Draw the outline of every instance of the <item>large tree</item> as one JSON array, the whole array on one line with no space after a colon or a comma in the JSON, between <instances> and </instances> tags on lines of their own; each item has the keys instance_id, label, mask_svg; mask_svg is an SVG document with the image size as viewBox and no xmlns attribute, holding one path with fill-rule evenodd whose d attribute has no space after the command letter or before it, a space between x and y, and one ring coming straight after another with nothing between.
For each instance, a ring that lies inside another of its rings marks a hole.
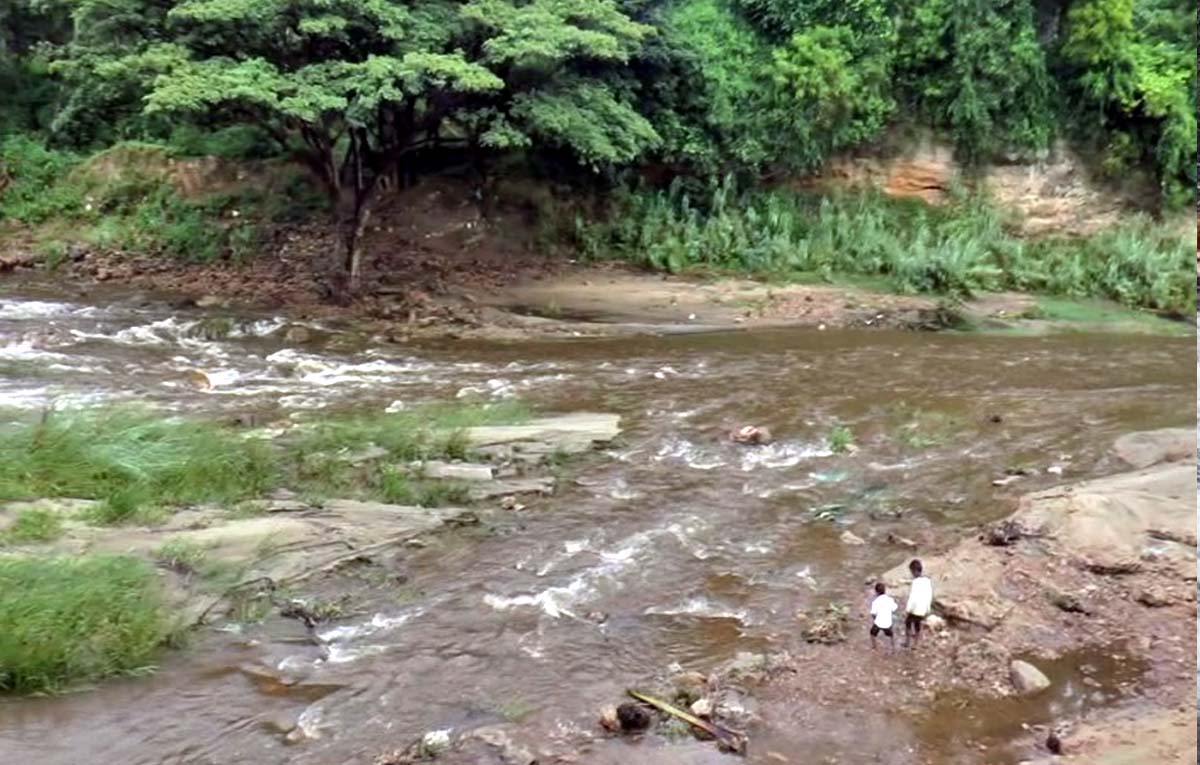
<instances>
[{"instance_id":1,"label":"large tree","mask_svg":"<svg viewBox=\"0 0 1200 765\"><path fill-rule=\"evenodd\" d=\"M151 32L139 31L132 39L116 40L81 29L63 66L75 67L80 83L89 80L145 88L144 113L253 125L267 132L310 168L328 195L343 245L330 270L336 294L349 295L362 287L361 237L375 197L390 179L400 179L414 153L430 145L455 146L480 166L485 152L514 150L539 142L567 150L590 166L631 161L659 139L651 125L633 107L632 84L621 75L622 66L639 50L650 29L632 21L610 0L269 0L71 0L77 18L118 31L134 25L125 15L133 4L162 16ZM119 45L124 55L110 54Z\"/></svg>"}]
</instances>

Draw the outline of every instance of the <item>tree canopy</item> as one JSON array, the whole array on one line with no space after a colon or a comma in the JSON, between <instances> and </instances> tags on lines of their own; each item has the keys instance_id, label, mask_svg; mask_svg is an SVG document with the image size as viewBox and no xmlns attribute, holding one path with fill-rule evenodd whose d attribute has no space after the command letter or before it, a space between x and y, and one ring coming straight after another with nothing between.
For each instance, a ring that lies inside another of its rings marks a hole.
<instances>
[{"instance_id":1,"label":"tree canopy","mask_svg":"<svg viewBox=\"0 0 1200 765\"><path fill-rule=\"evenodd\" d=\"M659 163L699 178L807 172L834 154L872 141L897 122L929 126L950 138L965 163L980 163L1001 155L1037 156L1062 136L1092 147L1115 177L1136 166L1152 169L1168 202L1186 202L1196 186L1195 8L1179 0L520 0L0 0L0 126L43 133L52 141L80 149L124 139L166 138L186 125L204 130L237 125L256 131L311 169L326 191L344 232L340 269L357 279L357 241L378 189L416 173L414 159L434 149L472 168L485 189L497 157L553 157L593 174Z\"/></svg>"}]
</instances>

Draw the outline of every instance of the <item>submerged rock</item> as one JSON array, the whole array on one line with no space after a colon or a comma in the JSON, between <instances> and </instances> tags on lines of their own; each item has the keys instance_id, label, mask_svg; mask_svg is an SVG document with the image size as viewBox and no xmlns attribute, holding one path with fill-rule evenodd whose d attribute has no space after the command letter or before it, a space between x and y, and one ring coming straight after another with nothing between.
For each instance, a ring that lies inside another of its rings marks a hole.
<instances>
[{"instance_id":1,"label":"submerged rock","mask_svg":"<svg viewBox=\"0 0 1200 765\"><path fill-rule=\"evenodd\" d=\"M763 445L770 444L773 440L770 430L764 427L750 426L745 426L734 431L730 435L730 440L736 443L751 445Z\"/></svg>"},{"instance_id":2,"label":"submerged rock","mask_svg":"<svg viewBox=\"0 0 1200 765\"><path fill-rule=\"evenodd\" d=\"M1050 687L1051 683L1048 677L1033 665L1021 660L1013 660L1010 665L1010 681L1017 692L1023 695L1032 695L1040 692Z\"/></svg>"},{"instance_id":3,"label":"submerged rock","mask_svg":"<svg viewBox=\"0 0 1200 765\"><path fill-rule=\"evenodd\" d=\"M839 536L842 543L853 546L860 546L866 544L865 540L859 537L849 530L846 530Z\"/></svg>"},{"instance_id":4,"label":"submerged rock","mask_svg":"<svg viewBox=\"0 0 1200 765\"><path fill-rule=\"evenodd\" d=\"M1118 458L1137 469L1141 469L1165 462L1173 462L1191 458L1195 454L1196 444L1196 431L1189 428L1169 428L1128 434L1117 439L1113 446L1113 451Z\"/></svg>"}]
</instances>

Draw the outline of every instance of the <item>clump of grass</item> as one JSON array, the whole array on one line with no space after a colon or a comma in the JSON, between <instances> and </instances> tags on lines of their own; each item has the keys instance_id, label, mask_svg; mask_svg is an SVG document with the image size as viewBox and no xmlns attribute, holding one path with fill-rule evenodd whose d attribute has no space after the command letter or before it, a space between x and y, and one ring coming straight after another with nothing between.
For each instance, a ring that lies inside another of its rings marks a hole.
<instances>
[{"instance_id":1,"label":"clump of grass","mask_svg":"<svg viewBox=\"0 0 1200 765\"><path fill-rule=\"evenodd\" d=\"M263 493L276 477L278 456L267 445L214 424L166 420L144 413L117 410L105 412L49 413L40 423L0 425L0 499L28 499L61 496L101 500L101 505L90 514L91 520L103 523L121 523L139 519L148 508L202 502L231 503Z\"/></svg>"},{"instance_id":2,"label":"clump of grass","mask_svg":"<svg viewBox=\"0 0 1200 765\"><path fill-rule=\"evenodd\" d=\"M48 542L60 538L63 533L63 522L60 514L50 510L40 509L26 509L19 513L13 523L0 534L0 542L15 543Z\"/></svg>"},{"instance_id":3,"label":"clump of grass","mask_svg":"<svg viewBox=\"0 0 1200 765\"><path fill-rule=\"evenodd\" d=\"M94 556L70 558L21 557L0 558L0 692L55 692L76 683L96 681L106 677L146 669L171 632L153 570L143 561L121 556Z\"/></svg>"},{"instance_id":4,"label":"clump of grass","mask_svg":"<svg viewBox=\"0 0 1200 765\"><path fill-rule=\"evenodd\" d=\"M854 435L850 428L842 424L838 424L831 428L827 439L831 450L834 454L844 454L853 450L855 446Z\"/></svg>"},{"instance_id":5,"label":"clump of grass","mask_svg":"<svg viewBox=\"0 0 1200 765\"><path fill-rule=\"evenodd\" d=\"M902 406L897 408L894 414L902 423L894 430L894 440L906 448L919 450L940 446L952 439L961 424L959 419L946 413L916 409Z\"/></svg>"},{"instance_id":6,"label":"clump of grass","mask_svg":"<svg viewBox=\"0 0 1200 765\"><path fill-rule=\"evenodd\" d=\"M436 507L457 504L467 501L469 493L467 487L455 482L415 480L405 473L392 467L382 467L377 475L373 492L379 500L391 504L427 507Z\"/></svg>"},{"instance_id":7,"label":"clump of grass","mask_svg":"<svg viewBox=\"0 0 1200 765\"><path fill-rule=\"evenodd\" d=\"M528 717L535 711L535 707L519 695L494 702L491 706L492 711L508 722L517 723Z\"/></svg>"},{"instance_id":8,"label":"clump of grass","mask_svg":"<svg viewBox=\"0 0 1200 765\"><path fill-rule=\"evenodd\" d=\"M181 574L189 575L199 571L207 556L207 550L204 546L189 540L176 538L167 541L156 551L154 557L160 564Z\"/></svg>"},{"instance_id":9,"label":"clump of grass","mask_svg":"<svg viewBox=\"0 0 1200 765\"><path fill-rule=\"evenodd\" d=\"M323 422L299 435L294 444L297 450L304 453L335 454L339 452L354 453L371 444L385 449L390 457L401 460L462 459L469 456L469 446L463 433L464 428L485 425L516 424L529 418L529 410L519 403L502 402L497 404L458 406L431 406L384 415L352 416Z\"/></svg>"},{"instance_id":10,"label":"clump of grass","mask_svg":"<svg viewBox=\"0 0 1200 765\"><path fill-rule=\"evenodd\" d=\"M173 507L208 502L234 508L234 517L248 517L262 511L249 502L282 485L291 486L309 498L368 493L391 502L430 506L466 501L466 488L450 482L414 481L378 465L390 461L469 458L471 450L463 429L472 425L520 422L529 415L518 403L482 406L430 407L394 415L348 417L329 420L274 443L219 424L163 419L153 414L127 410L48 413L40 422L0 424L0 501L63 497L99 500L83 517L90 522L103 525L160 522ZM370 446L383 447L385 457L356 464L346 458Z\"/></svg>"}]
</instances>

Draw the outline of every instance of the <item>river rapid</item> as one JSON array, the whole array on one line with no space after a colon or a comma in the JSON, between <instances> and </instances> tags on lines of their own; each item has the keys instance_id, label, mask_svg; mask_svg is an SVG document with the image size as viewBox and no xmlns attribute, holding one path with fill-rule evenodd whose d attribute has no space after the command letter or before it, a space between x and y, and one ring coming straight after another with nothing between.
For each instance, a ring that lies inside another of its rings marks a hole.
<instances>
[{"instance_id":1,"label":"river rapid","mask_svg":"<svg viewBox=\"0 0 1200 765\"><path fill-rule=\"evenodd\" d=\"M383 412L430 401L520 398L543 412L604 411L622 415L621 440L575 465L558 492L475 532L439 534L407 556L403 598L368 587L363 612L320 631L337 650L326 657L270 628L203 633L148 677L117 680L90 691L51 698L0 700L0 762L189 765L363 762L427 733L515 721L548 749L567 751L593 733L599 708L620 700L625 688L662 677L672 665L707 671L741 652L800 648L795 612L841 600L860 606L867 579L903 561L910 552L883 542L889 532L933 547L949 545L982 523L1008 514L1017 493L1119 471L1108 450L1114 438L1130 431L1191 424L1196 400L1193 339L1080 333L1035 337L856 331L783 330L612 340L390 343L348 326L208 309L178 309L152 297L114 292L82 299L27 287L0 294L0 407L5 417L35 417L43 408L135 403L193 416L271 420L338 409ZM858 729L854 688L821 729L766 729L748 761L768 763L767 750L802 755L805 762L951 762L922 748L923 726L896 720L874 733ZM582 759L591 762L724 763L709 745L669 743L652 737L638 744L609 741ZM262 683L238 669L251 663L302 669L305 681L291 690ZM777 440L767 447L729 444L726 433L744 423L769 426ZM833 455L828 435L839 422L853 430L859 451ZM290 745L272 727L285 716L299 719L307 740ZM1038 472L1002 489L991 483L1015 466ZM1066 709L1081 702L1068 692L1049 701ZM846 544L841 535L848 529L870 544ZM857 632L844 651L865 651Z\"/></svg>"}]
</instances>

